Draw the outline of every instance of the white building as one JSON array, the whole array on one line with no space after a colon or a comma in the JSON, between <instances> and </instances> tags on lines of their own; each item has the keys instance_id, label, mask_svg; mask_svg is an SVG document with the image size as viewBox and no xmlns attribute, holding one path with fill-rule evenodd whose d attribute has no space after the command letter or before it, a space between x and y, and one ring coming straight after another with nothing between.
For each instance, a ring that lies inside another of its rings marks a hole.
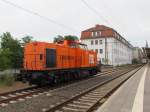
<instances>
[{"instance_id":1,"label":"white building","mask_svg":"<svg viewBox=\"0 0 150 112\"><path fill-rule=\"evenodd\" d=\"M82 31L81 35L81 39L82 43L87 44L87 45L89 49L97 52L98 58L98 62L100 59L102 64L114 65L131 64L133 59L132 52L133 48L132 45L119 34L113 29L105 26L103 25L96 25L96 26L91 28L84 31Z\"/></svg>"}]
</instances>

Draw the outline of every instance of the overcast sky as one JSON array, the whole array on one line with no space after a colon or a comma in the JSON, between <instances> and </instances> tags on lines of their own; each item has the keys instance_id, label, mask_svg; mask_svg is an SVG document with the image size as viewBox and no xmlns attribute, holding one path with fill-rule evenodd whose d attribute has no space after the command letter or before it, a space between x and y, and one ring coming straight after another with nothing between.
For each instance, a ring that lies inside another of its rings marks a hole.
<instances>
[{"instance_id":1,"label":"overcast sky","mask_svg":"<svg viewBox=\"0 0 150 112\"><path fill-rule=\"evenodd\" d=\"M68 34L80 36L81 31L93 26L96 24L102 24L113 28L119 32L120 34L134 45L137 46L145 46L145 42L146 40L150 42L150 0L84 0L99 13L96 14L92 11L80 0L7 0L22 7L28 9L48 18L54 20L59 23L64 25L66 27L62 27L58 25L37 16L28 13L6 3L2 0L0 0L0 34L7 31L12 33L13 36L19 39L26 35L32 35L36 40L45 41L52 41L56 35L64 35Z\"/></svg>"}]
</instances>

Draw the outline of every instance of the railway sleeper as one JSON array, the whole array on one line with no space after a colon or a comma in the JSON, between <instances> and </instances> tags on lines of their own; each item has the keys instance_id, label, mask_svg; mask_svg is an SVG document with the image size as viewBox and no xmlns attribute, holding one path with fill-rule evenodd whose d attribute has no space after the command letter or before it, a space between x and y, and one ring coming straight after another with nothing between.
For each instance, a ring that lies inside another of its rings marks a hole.
<instances>
[{"instance_id":1,"label":"railway sleeper","mask_svg":"<svg viewBox=\"0 0 150 112\"><path fill-rule=\"evenodd\" d=\"M97 95L101 96L101 92L97 93L92 92L87 95L99 96Z\"/></svg>"},{"instance_id":2,"label":"railway sleeper","mask_svg":"<svg viewBox=\"0 0 150 112\"><path fill-rule=\"evenodd\" d=\"M66 112L85 112L85 109L78 109L74 108L76 109L68 107L63 107L62 110L63 108L63 112L65 111Z\"/></svg>"},{"instance_id":3,"label":"railway sleeper","mask_svg":"<svg viewBox=\"0 0 150 112\"><path fill-rule=\"evenodd\" d=\"M98 98L95 98L85 96L80 97L83 99L92 100L96 100Z\"/></svg>"},{"instance_id":4,"label":"railway sleeper","mask_svg":"<svg viewBox=\"0 0 150 112\"><path fill-rule=\"evenodd\" d=\"M67 107L75 108L84 109L88 109L90 107L88 105L84 106L86 105L82 105L71 103L72 104L67 104Z\"/></svg>"},{"instance_id":5,"label":"railway sleeper","mask_svg":"<svg viewBox=\"0 0 150 112\"><path fill-rule=\"evenodd\" d=\"M85 97L93 98L96 99L102 97L102 95L86 95Z\"/></svg>"},{"instance_id":6,"label":"railway sleeper","mask_svg":"<svg viewBox=\"0 0 150 112\"><path fill-rule=\"evenodd\" d=\"M84 101L80 102L82 101L73 101L74 104L79 104L91 106L92 103L82 102Z\"/></svg>"}]
</instances>

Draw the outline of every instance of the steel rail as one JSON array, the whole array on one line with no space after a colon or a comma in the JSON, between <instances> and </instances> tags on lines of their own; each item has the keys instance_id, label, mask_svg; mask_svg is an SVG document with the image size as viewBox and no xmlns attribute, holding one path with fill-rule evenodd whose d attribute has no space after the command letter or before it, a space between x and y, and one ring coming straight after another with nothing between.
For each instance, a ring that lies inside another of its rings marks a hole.
<instances>
[{"instance_id":1,"label":"steel rail","mask_svg":"<svg viewBox=\"0 0 150 112\"><path fill-rule=\"evenodd\" d=\"M15 101L21 98L24 98L28 96L37 95L37 94L46 92L50 90L54 91L55 90L62 88L60 87L64 88L69 85L72 84L74 84L81 81L91 79L89 78L85 78L87 79L81 79L74 82L71 82L60 86L60 85L49 87L41 87L43 88L35 87L31 87L27 88L14 91L0 94L0 97L7 97L3 99L1 100L0 98L0 105L4 103L6 103L6 104L12 101ZM119 69L121 68L117 69L114 69L100 73L101 74L96 75L96 77L91 77L91 78L95 78L100 76L103 75L110 75L118 71L122 71L120 70L125 69L124 66L123 68ZM9 97L7 96L11 95L11 97Z\"/></svg>"},{"instance_id":2,"label":"steel rail","mask_svg":"<svg viewBox=\"0 0 150 112\"><path fill-rule=\"evenodd\" d=\"M55 90L59 88L64 87L70 84L79 82L80 81L87 80L87 77L86 79L82 79L72 82L65 84L61 86L57 85L56 86L38 87L37 86L21 89L9 92L3 93L0 94L0 99L0 104L5 103L10 103L8 102L12 101L16 100L20 98L24 98L28 96L35 95L33 94L37 95L36 94L45 92L51 90ZM106 71L101 73L95 76L97 77L106 74L104 75L109 75L117 71L118 70L111 69L113 70ZM12 97L9 97L9 95L12 95ZM3 100L1 97L5 97Z\"/></svg>"},{"instance_id":3,"label":"steel rail","mask_svg":"<svg viewBox=\"0 0 150 112\"><path fill-rule=\"evenodd\" d=\"M131 75L133 75L139 70L141 69L141 65L138 69L137 68L133 68L129 70L128 70L125 72L121 74L120 75L105 81L102 83L90 88L79 94L75 96L74 96L71 98L55 106L50 108L51 109L49 109L44 112L50 112L61 111L61 110L63 107L67 107L67 105L72 104L73 101L77 101L78 99L83 97L84 96L85 96L91 92L99 88L100 88L106 84L107 84L114 80L119 78L125 74L129 73L131 71L137 69L136 72ZM87 111L80 109L85 112L90 112L93 108L100 100L106 96L105 94L104 96L100 98L97 102L93 102L95 103L91 106L88 107L91 107L86 110ZM127 79L125 79L121 84L125 82ZM81 112L79 110L70 110L73 111L78 111ZM82 108L87 108L83 106ZM63 111L64 112L64 109Z\"/></svg>"}]
</instances>

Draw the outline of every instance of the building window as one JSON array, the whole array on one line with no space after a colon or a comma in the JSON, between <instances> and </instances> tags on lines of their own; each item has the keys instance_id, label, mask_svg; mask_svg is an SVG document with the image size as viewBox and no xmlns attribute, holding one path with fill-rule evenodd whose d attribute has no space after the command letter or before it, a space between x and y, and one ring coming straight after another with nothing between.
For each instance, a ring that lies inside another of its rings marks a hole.
<instances>
[{"instance_id":1,"label":"building window","mask_svg":"<svg viewBox=\"0 0 150 112\"><path fill-rule=\"evenodd\" d=\"M103 49L100 49L100 54L102 54L103 53Z\"/></svg>"},{"instance_id":2,"label":"building window","mask_svg":"<svg viewBox=\"0 0 150 112\"><path fill-rule=\"evenodd\" d=\"M95 52L98 53L98 49L95 49Z\"/></svg>"},{"instance_id":3,"label":"building window","mask_svg":"<svg viewBox=\"0 0 150 112\"><path fill-rule=\"evenodd\" d=\"M91 45L93 45L93 39L91 42Z\"/></svg>"},{"instance_id":4,"label":"building window","mask_svg":"<svg viewBox=\"0 0 150 112\"><path fill-rule=\"evenodd\" d=\"M96 37L101 36L101 32L99 31L97 32L92 32L92 37Z\"/></svg>"},{"instance_id":5,"label":"building window","mask_svg":"<svg viewBox=\"0 0 150 112\"><path fill-rule=\"evenodd\" d=\"M98 35L97 31L96 33L95 31L95 37L99 36Z\"/></svg>"},{"instance_id":6,"label":"building window","mask_svg":"<svg viewBox=\"0 0 150 112\"><path fill-rule=\"evenodd\" d=\"M92 32L92 38L94 34L93 33L95 32Z\"/></svg>"},{"instance_id":7,"label":"building window","mask_svg":"<svg viewBox=\"0 0 150 112\"><path fill-rule=\"evenodd\" d=\"M106 59L102 58L102 62L105 62L105 60Z\"/></svg>"},{"instance_id":8,"label":"building window","mask_svg":"<svg viewBox=\"0 0 150 112\"><path fill-rule=\"evenodd\" d=\"M97 45L98 44L98 40L95 40L95 45Z\"/></svg>"},{"instance_id":9,"label":"building window","mask_svg":"<svg viewBox=\"0 0 150 112\"><path fill-rule=\"evenodd\" d=\"M97 36L101 36L101 31L98 31L97 34Z\"/></svg>"},{"instance_id":10,"label":"building window","mask_svg":"<svg viewBox=\"0 0 150 112\"><path fill-rule=\"evenodd\" d=\"M103 41L101 40L98 42L101 44L103 44Z\"/></svg>"},{"instance_id":11,"label":"building window","mask_svg":"<svg viewBox=\"0 0 150 112\"><path fill-rule=\"evenodd\" d=\"M92 32L92 37L95 37L95 33L97 32Z\"/></svg>"}]
</instances>

